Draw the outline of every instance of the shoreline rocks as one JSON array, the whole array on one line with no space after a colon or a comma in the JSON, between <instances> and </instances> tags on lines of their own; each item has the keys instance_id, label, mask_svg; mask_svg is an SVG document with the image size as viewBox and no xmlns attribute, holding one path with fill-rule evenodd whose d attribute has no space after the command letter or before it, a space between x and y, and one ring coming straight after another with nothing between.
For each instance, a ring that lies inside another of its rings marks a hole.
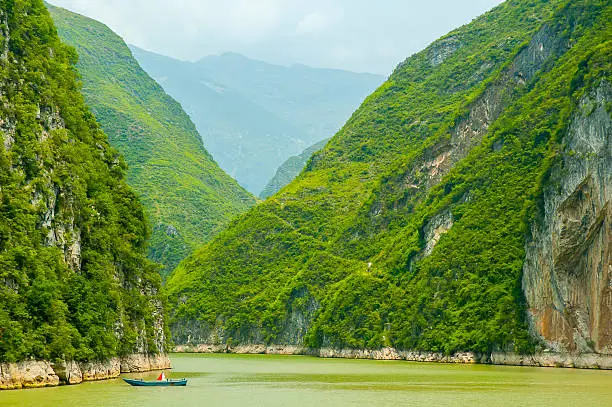
<instances>
[{"instance_id":1,"label":"shoreline rocks","mask_svg":"<svg viewBox=\"0 0 612 407\"><path fill-rule=\"evenodd\" d=\"M0 363L0 390L5 390L29 388L51 387L61 385L71 385L89 381L96 381L117 378L122 373L143 372L170 368L170 361L167 354L150 355L146 354L134 354L121 358L113 358L106 361L85 362L81 363L73 361L64 361L57 363L52 363L48 361L27 361L16 363Z\"/></svg>"},{"instance_id":2,"label":"shoreline rocks","mask_svg":"<svg viewBox=\"0 0 612 407\"><path fill-rule=\"evenodd\" d=\"M393 348L385 348L373 350L363 349L339 349L327 348L313 349L291 345L266 345L260 344L229 346L222 344L218 345L208 344L199 344L197 345L178 345L174 348L174 352L181 353L222 353L245 354L294 355L305 355L326 358L362 359L381 360L400 360L416 362L444 363L457 364L483 364L540 367L553 367L612 370L612 355L591 353L572 354L568 353L542 352L531 355L524 355L512 353L495 352L483 355L472 352L461 352L450 355L440 353L398 350Z\"/></svg>"},{"instance_id":3,"label":"shoreline rocks","mask_svg":"<svg viewBox=\"0 0 612 407\"><path fill-rule=\"evenodd\" d=\"M59 378L48 361L25 361L17 363L4 363L0 364L0 389L33 388L37 388L49 386L57 386L60 382Z\"/></svg>"}]
</instances>

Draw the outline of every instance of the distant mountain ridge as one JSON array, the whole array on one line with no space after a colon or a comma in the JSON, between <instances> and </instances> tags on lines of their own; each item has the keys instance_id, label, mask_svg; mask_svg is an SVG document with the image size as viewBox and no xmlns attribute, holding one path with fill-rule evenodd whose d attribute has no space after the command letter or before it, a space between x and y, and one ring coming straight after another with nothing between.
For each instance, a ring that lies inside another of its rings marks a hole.
<instances>
[{"instance_id":1,"label":"distant mountain ridge","mask_svg":"<svg viewBox=\"0 0 612 407\"><path fill-rule=\"evenodd\" d=\"M207 241L233 218L255 203L255 199L220 168L206 150L194 125L178 103L168 95L139 65L122 39L102 23L63 9L48 5L61 39L78 50L79 58L77 66L82 78L84 97L109 138L110 143L124 155L128 164L127 181L137 192L145 206L152 230L149 257L165 266L162 273L167 274L186 256Z\"/></svg>"},{"instance_id":2,"label":"distant mountain ridge","mask_svg":"<svg viewBox=\"0 0 612 407\"><path fill-rule=\"evenodd\" d=\"M144 69L162 85L167 92L180 102L196 125L208 150L223 169L238 180L240 184L255 194L260 193L282 163L291 156L300 154L307 147L336 133L367 95L383 82L384 77L371 74L360 74L337 70L312 68L302 65L287 67L250 59L240 54L232 53L205 57L196 62L180 61L130 46L134 55Z\"/></svg>"}]
</instances>

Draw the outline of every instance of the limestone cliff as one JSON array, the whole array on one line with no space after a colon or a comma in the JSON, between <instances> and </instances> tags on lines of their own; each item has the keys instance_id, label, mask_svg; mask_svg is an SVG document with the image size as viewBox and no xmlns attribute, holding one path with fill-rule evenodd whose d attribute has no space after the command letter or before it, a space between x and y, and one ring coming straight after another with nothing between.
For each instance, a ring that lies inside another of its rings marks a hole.
<instances>
[{"instance_id":1,"label":"limestone cliff","mask_svg":"<svg viewBox=\"0 0 612 407\"><path fill-rule=\"evenodd\" d=\"M563 142L564 148L562 156L550 171L549 179L544 191L540 219L532 224L530 237L526 245L526 258L523 277L523 286L529 309L529 319L533 334L541 340L547 348L559 352L612 354L612 121L609 110L609 104L612 99L612 85L603 79L597 86L591 89L581 98Z\"/></svg>"},{"instance_id":2,"label":"limestone cliff","mask_svg":"<svg viewBox=\"0 0 612 407\"><path fill-rule=\"evenodd\" d=\"M124 181L125 165L121 156L108 145L108 140L85 105L77 84L74 52L61 43L46 9L40 0L19 1L0 1L0 29L3 53L0 62L0 388L36 387L113 377L121 371L145 370L169 366L166 352L169 341L165 320L164 299L156 266L146 259L147 224L141 204Z\"/></svg>"}]
</instances>

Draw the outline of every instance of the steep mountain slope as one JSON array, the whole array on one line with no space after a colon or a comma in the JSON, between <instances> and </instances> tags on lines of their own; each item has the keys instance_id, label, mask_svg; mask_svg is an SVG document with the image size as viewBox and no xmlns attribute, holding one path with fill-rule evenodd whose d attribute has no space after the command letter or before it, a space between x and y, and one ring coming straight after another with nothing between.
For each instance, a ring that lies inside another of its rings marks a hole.
<instances>
[{"instance_id":1,"label":"steep mountain slope","mask_svg":"<svg viewBox=\"0 0 612 407\"><path fill-rule=\"evenodd\" d=\"M254 204L254 198L219 168L205 148L195 127L179 104L166 94L161 87L142 70L121 38L101 23L60 8L48 6L61 38L68 44L75 47L79 55L77 67L82 76L85 99L108 136L111 144L124 155L128 164L128 182L140 196L146 208L153 230L148 257L165 266L163 273L169 273L181 260L227 225L228 221Z\"/></svg>"},{"instance_id":2,"label":"steep mountain slope","mask_svg":"<svg viewBox=\"0 0 612 407\"><path fill-rule=\"evenodd\" d=\"M132 47L132 51L145 70L159 82L169 94L176 98L190 115L203 138L206 147L218 161L220 166L253 193L259 193L273 176L277 168L289 157L301 153L306 147L334 134L369 93L384 80L381 76L323 69L315 69L303 66L283 67L249 59L237 54L206 57L196 63L179 61Z\"/></svg>"},{"instance_id":3,"label":"steep mountain slope","mask_svg":"<svg viewBox=\"0 0 612 407\"><path fill-rule=\"evenodd\" d=\"M303 170L311 156L316 152L322 149L330 139L325 139L311 146L305 150L299 155L291 157L282 164L277 170L275 175L268 183L261 193L260 198L264 199L273 195L298 176L301 171Z\"/></svg>"},{"instance_id":4,"label":"steep mountain slope","mask_svg":"<svg viewBox=\"0 0 612 407\"><path fill-rule=\"evenodd\" d=\"M183 262L169 281L174 339L177 343L212 342L297 344L315 347L379 348L383 346L436 352L513 350L526 353L541 348L609 354L612 341L610 267L611 147L610 141L611 31L612 6L604 0L565 1L515 0L506 2L406 60L364 104L321 152L315 154L302 174L271 199L252 209L204 248Z\"/></svg>"},{"instance_id":5,"label":"steep mountain slope","mask_svg":"<svg viewBox=\"0 0 612 407\"><path fill-rule=\"evenodd\" d=\"M0 1L0 100L0 388L57 384L60 379L72 383L82 380L85 373L101 379L106 374L119 376L119 370L146 369L152 366L168 367L167 357L149 359L149 355L165 353L168 340L164 319L163 296L159 295L160 279L156 268L145 256L148 231L142 206L124 180L125 165L121 156L109 146L107 139L88 110L79 91L73 66L77 53L61 43L49 14L41 0L4 1ZM43 369L40 376L37 363L42 363ZM54 371L45 360L54 362ZM84 362L97 361L95 366Z\"/></svg>"}]
</instances>

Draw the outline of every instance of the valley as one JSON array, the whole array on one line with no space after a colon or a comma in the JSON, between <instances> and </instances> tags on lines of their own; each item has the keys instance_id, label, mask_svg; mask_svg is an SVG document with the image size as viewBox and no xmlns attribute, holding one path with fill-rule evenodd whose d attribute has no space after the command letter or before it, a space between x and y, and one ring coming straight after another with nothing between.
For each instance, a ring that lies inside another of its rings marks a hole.
<instances>
[{"instance_id":1,"label":"valley","mask_svg":"<svg viewBox=\"0 0 612 407\"><path fill-rule=\"evenodd\" d=\"M35 392L1 392L0 405L115 404L130 399L153 405L176 401L176 392L131 394L118 377L152 377L157 369L188 378L183 403L196 405L206 395L228 406L261 399L263 404L396 404L398 396L414 404L571 405L606 405L612 361L612 117L612 5L606 0L508 0L448 33L399 63L388 77L294 64L282 67L228 51L187 62L129 45L112 28L98 21L39 0L0 0L0 390L53 387Z\"/></svg>"}]
</instances>

